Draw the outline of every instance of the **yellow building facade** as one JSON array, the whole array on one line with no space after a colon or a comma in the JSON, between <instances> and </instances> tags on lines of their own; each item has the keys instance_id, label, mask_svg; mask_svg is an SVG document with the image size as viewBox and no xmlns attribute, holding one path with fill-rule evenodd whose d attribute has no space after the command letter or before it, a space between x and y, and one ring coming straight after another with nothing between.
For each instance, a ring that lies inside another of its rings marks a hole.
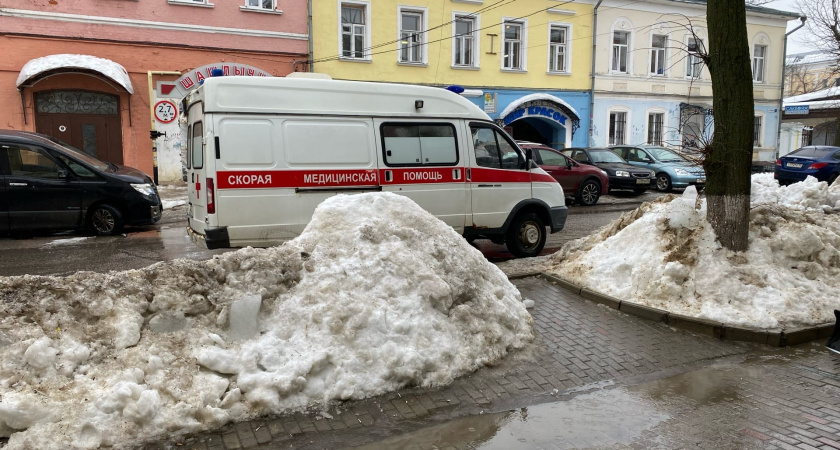
<instances>
[{"instance_id":1,"label":"yellow building facade","mask_svg":"<svg viewBox=\"0 0 840 450\"><path fill-rule=\"evenodd\" d=\"M539 141L557 148L586 144L589 114L589 97L592 48L592 4L541 0L312 0L312 71L328 74L335 79L404 83L440 86L458 85L466 88L465 95L497 121L509 128L518 139Z\"/></svg>"}]
</instances>

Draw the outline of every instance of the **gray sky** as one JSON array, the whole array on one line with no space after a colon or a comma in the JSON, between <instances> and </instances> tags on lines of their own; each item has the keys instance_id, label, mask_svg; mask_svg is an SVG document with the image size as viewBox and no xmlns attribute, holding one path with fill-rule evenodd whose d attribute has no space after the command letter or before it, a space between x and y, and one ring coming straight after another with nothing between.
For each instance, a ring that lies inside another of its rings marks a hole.
<instances>
[{"instance_id":1,"label":"gray sky","mask_svg":"<svg viewBox=\"0 0 840 450\"><path fill-rule=\"evenodd\" d=\"M795 32L788 37L787 54L799 53L817 50L813 45L808 43L804 38L808 35L807 26ZM763 5L767 7L787 11L800 12L796 4L796 0L775 0ZM788 32L800 24L799 20L788 21Z\"/></svg>"}]
</instances>

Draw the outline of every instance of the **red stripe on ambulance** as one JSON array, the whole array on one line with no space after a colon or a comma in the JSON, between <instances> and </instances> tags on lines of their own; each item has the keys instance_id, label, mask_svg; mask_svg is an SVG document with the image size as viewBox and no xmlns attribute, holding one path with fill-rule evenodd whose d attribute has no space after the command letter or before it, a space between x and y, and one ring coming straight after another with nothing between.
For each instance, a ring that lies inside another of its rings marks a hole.
<instances>
[{"instance_id":1,"label":"red stripe on ambulance","mask_svg":"<svg viewBox=\"0 0 840 450\"><path fill-rule=\"evenodd\" d=\"M348 186L378 186L377 170L371 169L357 170L321 171L299 170L249 171L217 171L218 189L244 189L267 188L327 187Z\"/></svg>"}]
</instances>

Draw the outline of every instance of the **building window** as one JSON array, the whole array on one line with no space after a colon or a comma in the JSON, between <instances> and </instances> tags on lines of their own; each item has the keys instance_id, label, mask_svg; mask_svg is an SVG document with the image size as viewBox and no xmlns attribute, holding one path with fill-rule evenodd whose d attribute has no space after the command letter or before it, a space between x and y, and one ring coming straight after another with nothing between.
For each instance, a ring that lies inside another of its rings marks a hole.
<instances>
[{"instance_id":1,"label":"building window","mask_svg":"<svg viewBox=\"0 0 840 450\"><path fill-rule=\"evenodd\" d=\"M523 24L515 22L504 22L504 29L503 64L503 69L523 70Z\"/></svg>"},{"instance_id":2,"label":"building window","mask_svg":"<svg viewBox=\"0 0 840 450\"><path fill-rule=\"evenodd\" d=\"M754 147L762 147L761 137L762 139L762 116L754 116Z\"/></svg>"},{"instance_id":3,"label":"building window","mask_svg":"<svg viewBox=\"0 0 840 450\"><path fill-rule=\"evenodd\" d=\"M270 10L275 10L275 0L246 0L246 5L248 8Z\"/></svg>"},{"instance_id":4,"label":"building window","mask_svg":"<svg viewBox=\"0 0 840 450\"><path fill-rule=\"evenodd\" d=\"M625 144L625 139L626 119L627 113L623 112L610 112L609 131L609 145L621 145Z\"/></svg>"},{"instance_id":5,"label":"building window","mask_svg":"<svg viewBox=\"0 0 840 450\"><path fill-rule=\"evenodd\" d=\"M475 57L476 37L476 19L472 17L460 16L456 16L454 23L455 30L453 42L453 51L454 59L453 64L457 66L465 66L472 67L477 66Z\"/></svg>"},{"instance_id":6,"label":"building window","mask_svg":"<svg viewBox=\"0 0 840 450\"><path fill-rule=\"evenodd\" d=\"M762 45L756 45L754 49L753 64L753 81L758 82L764 82L764 70L765 64L766 46Z\"/></svg>"},{"instance_id":7,"label":"building window","mask_svg":"<svg viewBox=\"0 0 840 450\"><path fill-rule=\"evenodd\" d=\"M651 43L650 75L665 75L665 68L667 39L667 35L653 35Z\"/></svg>"},{"instance_id":8,"label":"building window","mask_svg":"<svg viewBox=\"0 0 840 450\"><path fill-rule=\"evenodd\" d=\"M807 146L812 145L812 136L813 128L812 128L807 127L803 128L802 133L801 146Z\"/></svg>"},{"instance_id":9,"label":"building window","mask_svg":"<svg viewBox=\"0 0 840 450\"><path fill-rule=\"evenodd\" d=\"M567 45L568 39L568 27L556 25L550 26L549 47L549 71L553 72L568 73L568 49Z\"/></svg>"},{"instance_id":10,"label":"building window","mask_svg":"<svg viewBox=\"0 0 840 450\"><path fill-rule=\"evenodd\" d=\"M347 5L343 4L341 7L341 32L342 36L341 53L342 57L356 59L365 59L366 26L366 10L365 6L359 5Z\"/></svg>"},{"instance_id":11,"label":"building window","mask_svg":"<svg viewBox=\"0 0 840 450\"><path fill-rule=\"evenodd\" d=\"M619 31L615 31L613 35L611 70L614 72L623 73L627 73L628 44L629 40L629 32Z\"/></svg>"},{"instance_id":12,"label":"building window","mask_svg":"<svg viewBox=\"0 0 840 450\"><path fill-rule=\"evenodd\" d=\"M400 22L399 61L407 63L423 63L423 49L425 32L423 27L424 21L424 16L422 12L418 11L401 11L400 16Z\"/></svg>"},{"instance_id":13,"label":"building window","mask_svg":"<svg viewBox=\"0 0 840 450\"><path fill-rule=\"evenodd\" d=\"M703 67L703 61L699 54L703 49L703 43L702 39L694 38L689 38L687 47L688 55L686 59L686 76L690 78L699 78Z\"/></svg>"},{"instance_id":14,"label":"building window","mask_svg":"<svg viewBox=\"0 0 840 450\"><path fill-rule=\"evenodd\" d=\"M648 136L647 143L653 145L663 145L663 131L664 113L650 113L648 117Z\"/></svg>"}]
</instances>

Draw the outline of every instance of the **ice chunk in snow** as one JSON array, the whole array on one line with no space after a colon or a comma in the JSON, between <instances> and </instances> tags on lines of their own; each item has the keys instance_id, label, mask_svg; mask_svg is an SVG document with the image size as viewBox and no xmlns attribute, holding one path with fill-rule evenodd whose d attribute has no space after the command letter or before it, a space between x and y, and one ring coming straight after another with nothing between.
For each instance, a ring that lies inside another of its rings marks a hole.
<instances>
[{"instance_id":1,"label":"ice chunk in snow","mask_svg":"<svg viewBox=\"0 0 840 450\"><path fill-rule=\"evenodd\" d=\"M255 335L258 331L258 317L262 299L259 295L249 295L244 298L234 301L230 308L229 317L229 332L232 338L237 339L248 339Z\"/></svg>"},{"instance_id":2,"label":"ice chunk in snow","mask_svg":"<svg viewBox=\"0 0 840 450\"><path fill-rule=\"evenodd\" d=\"M529 309L534 307L535 303L534 300L530 299L525 299L524 301L523 299L523 304L525 307Z\"/></svg>"},{"instance_id":3,"label":"ice chunk in snow","mask_svg":"<svg viewBox=\"0 0 840 450\"><path fill-rule=\"evenodd\" d=\"M685 190L682 196L673 200L671 206L668 216L668 226L673 229L678 228L696 228L700 223L701 217L699 212L696 208L697 192L695 186L688 186Z\"/></svg>"},{"instance_id":4,"label":"ice chunk in snow","mask_svg":"<svg viewBox=\"0 0 840 450\"><path fill-rule=\"evenodd\" d=\"M24 354L24 358L27 364L36 369L45 369L52 366L58 352L52 345L52 341L48 336L43 336L27 348Z\"/></svg>"},{"instance_id":5,"label":"ice chunk in snow","mask_svg":"<svg viewBox=\"0 0 840 450\"><path fill-rule=\"evenodd\" d=\"M179 311L166 311L152 317L149 322L149 326L152 331L159 333L169 333L179 331L186 327L186 319L183 312Z\"/></svg>"}]
</instances>

